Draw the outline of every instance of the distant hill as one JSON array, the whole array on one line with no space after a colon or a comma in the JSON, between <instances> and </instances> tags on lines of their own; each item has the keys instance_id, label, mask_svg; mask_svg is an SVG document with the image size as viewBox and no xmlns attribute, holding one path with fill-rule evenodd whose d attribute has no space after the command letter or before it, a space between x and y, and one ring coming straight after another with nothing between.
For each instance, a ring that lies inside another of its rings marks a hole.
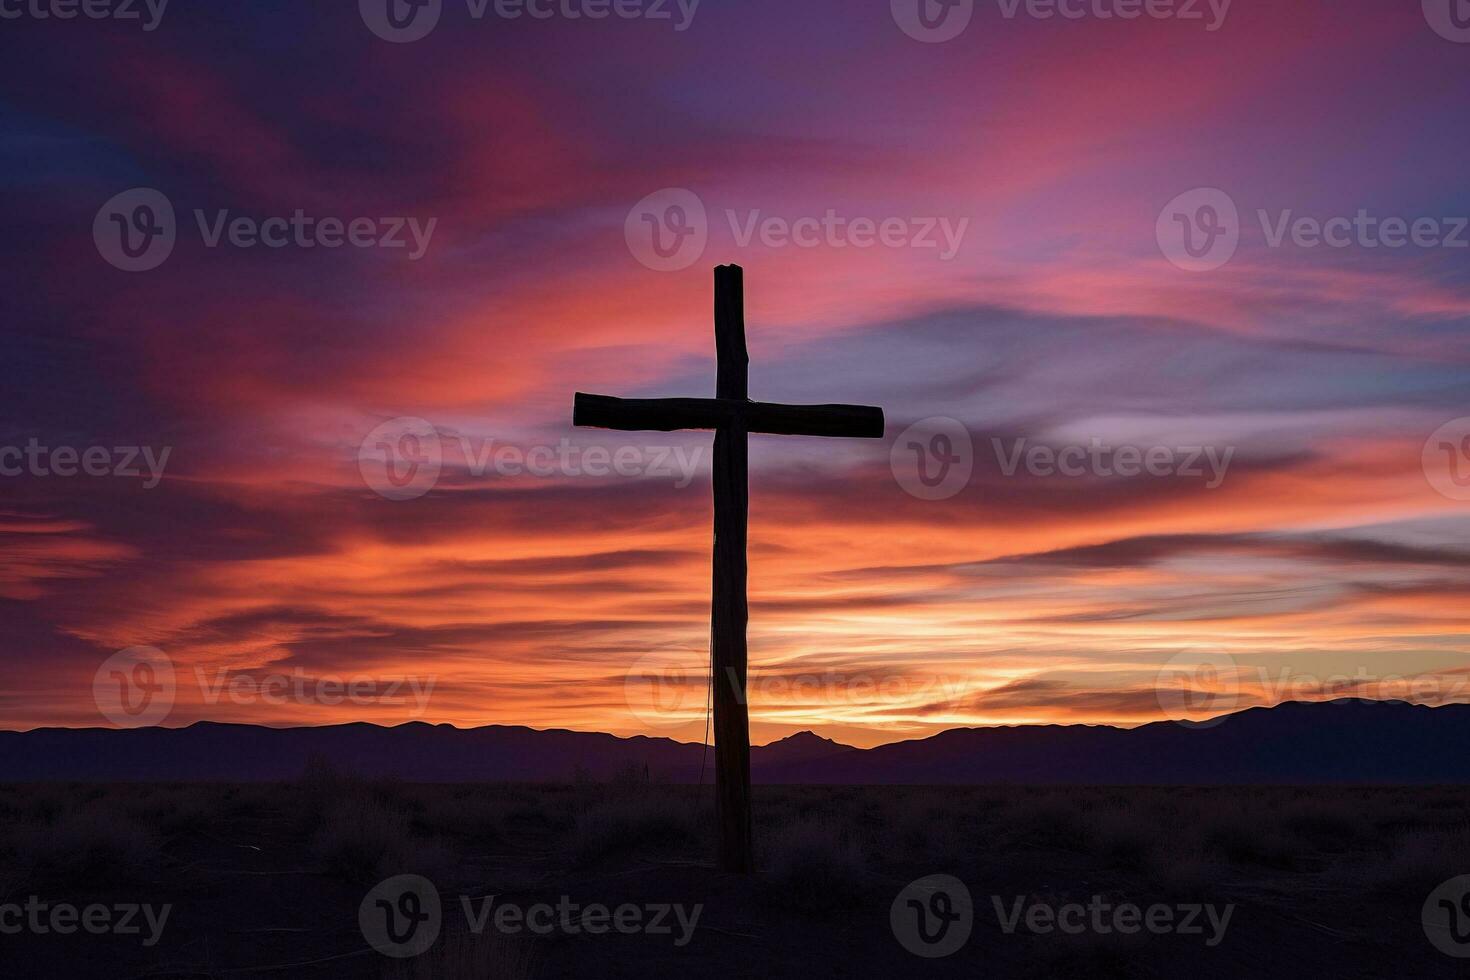
<instances>
[{"instance_id":1,"label":"distant hill","mask_svg":"<svg viewBox=\"0 0 1470 980\"><path fill-rule=\"evenodd\" d=\"M931 737L860 750L805 732L751 750L755 782L829 784L1195 784L1468 783L1470 773L1470 705L1422 706L1403 702L1345 699L1248 709L1205 724L1159 722L1128 730L1105 726L1025 726L950 730ZM348 771L428 782L471 781L564 782L582 772L602 781L631 766L675 783L698 780L703 746L665 739L498 726L465 729L416 722L389 728L364 723L283 729L201 722L181 729L51 729L0 733L0 781L80 780L264 781L295 778L315 756ZM713 750L709 751L705 779L713 780Z\"/></svg>"}]
</instances>

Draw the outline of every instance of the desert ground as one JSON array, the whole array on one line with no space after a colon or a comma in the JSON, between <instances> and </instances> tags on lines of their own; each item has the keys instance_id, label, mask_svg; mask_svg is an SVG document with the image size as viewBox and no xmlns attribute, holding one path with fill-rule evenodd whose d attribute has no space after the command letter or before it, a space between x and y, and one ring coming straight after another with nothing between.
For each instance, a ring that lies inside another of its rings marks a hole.
<instances>
[{"instance_id":1,"label":"desert ground","mask_svg":"<svg viewBox=\"0 0 1470 980\"><path fill-rule=\"evenodd\" d=\"M712 868L712 788L651 784L635 770L611 781L554 786L426 785L357 779L317 764L296 781L278 784L0 785L0 975L10 978L387 978L964 976L969 977L1463 977L1466 963L1436 950L1425 937L1420 911L1436 884L1470 870L1470 788L1296 788L756 787L759 874L749 878L717 874ZM430 879L441 898L440 932L425 953L399 959L372 948L358 913L377 884L404 873ZM907 951L892 925L895 901L911 882L939 873L962 881L972 896L973 930L951 955L930 959ZM1191 929L1061 931L1030 910L1089 904L1106 908L1211 906ZM538 905L575 908L549 924L526 911ZM634 908L616 929L606 924L620 906ZM495 924L507 904L528 916ZM1233 907L1222 930L1218 911Z\"/></svg>"}]
</instances>

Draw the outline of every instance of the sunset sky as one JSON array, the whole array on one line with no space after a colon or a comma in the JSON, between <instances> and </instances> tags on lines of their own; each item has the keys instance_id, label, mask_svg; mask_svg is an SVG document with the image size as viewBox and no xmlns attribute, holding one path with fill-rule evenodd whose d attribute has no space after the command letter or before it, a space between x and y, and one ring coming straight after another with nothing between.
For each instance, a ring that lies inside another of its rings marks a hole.
<instances>
[{"instance_id":1,"label":"sunset sky","mask_svg":"<svg viewBox=\"0 0 1470 980\"><path fill-rule=\"evenodd\" d=\"M94 676L107 657L140 644L162 650L177 672L177 701L165 722L513 724L702 738L711 532L707 433L609 433L571 427L572 394L713 395L712 266L744 266L753 399L882 405L889 421L884 441L753 437L750 521L752 737L760 743L803 729L863 746L972 724L1141 723L1169 716L1159 671L1199 660L1216 710L1345 693L1470 701L1470 487L1470 452L1436 454L1470 433L1470 256L1466 173L1470 46L1437 34L1417 1L1237 0L1214 31L1206 19L1036 18L981 1L963 34L939 44L908 37L885 0L708 0L669 19L477 18L453 0L426 38L395 44L374 35L353 2L174 3L152 31L124 21L6 20L0 103L5 347L0 447L168 447L162 476L0 475L0 728L112 725L94 700ZM300 212L314 218L414 218L426 248L208 245L219 212L256 221ZM130 273L108 264L93 233L105 202L133 188L155 188L177 212L177 245L158 268ZM1212 450L1229 468L1212 475L1029 472L1006 464L1018 445L1059 451L1096 442L1114 447ZM1239 249L1218 269L1180 268L1160 245L1171 201L1200 187L1222 190L1239 209ZM945 499L924 499L901 486L907 427L930 418L958 419L971 436L970 481ZM409 500L374 490L373 432L405 417L429 422L443 454L437 482ZM639 260L640 201L663 214L668 188L690 192L706 210L707 246L683 268L665 272ZM1433 219L1441 245L1271 241L1284 215L1321 220ZM497 473L484 449L558 447L583 460L589 446L623 453L635 474ZM421 711L412 696L261 698L258 684L279 676L433 684ZM745 231L767 219L825 218L905 229L867 247L828 231L800 244ZM911 241L931 224L937 248Z\"/></svg>"}]
</instances>

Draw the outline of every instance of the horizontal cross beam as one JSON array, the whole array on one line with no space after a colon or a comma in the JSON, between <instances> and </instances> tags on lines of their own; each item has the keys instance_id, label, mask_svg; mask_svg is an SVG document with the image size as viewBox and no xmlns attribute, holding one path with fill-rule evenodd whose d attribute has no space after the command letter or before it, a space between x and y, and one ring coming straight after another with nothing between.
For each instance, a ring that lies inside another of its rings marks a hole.
<instances>
[{"instance_id":1,"label":"horizontal cross beam","mask_svg":"<svg viewBox=\"0 0 1470 980\"><path fill-rule=\"evenodd\" d=\"M669 431L689 429L719 429L743 421L745 430L752 433L865 438L883 438L885 424L883 410L877 407L850 405L792 405L719 398L678 398L628 399L580 393L575 394L573 425L628 431Z\"/></svg>"}]
</instances>

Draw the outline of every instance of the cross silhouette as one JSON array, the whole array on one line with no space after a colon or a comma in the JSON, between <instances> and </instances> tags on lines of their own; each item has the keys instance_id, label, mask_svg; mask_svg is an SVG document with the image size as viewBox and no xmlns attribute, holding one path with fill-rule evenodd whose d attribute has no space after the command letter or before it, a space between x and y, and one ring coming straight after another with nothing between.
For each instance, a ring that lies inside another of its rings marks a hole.
<instances>
[{"instance_id":1,"label":"cross silhouette","mask_svg":"<svg viewBox=\"0 0 1470 980\"><path fill-rule=\"evenodd\" d=\"M653 430L711 429L715 431L713 463L714 528L712 622L712 658L719 869L746 874L753 870L750 793L746 626L747 616L748 433L882 438L885 420L881 408L849 405L794 405L754 402L748 399L748 359L745 336L742 268L730 265L715 268L715 328L717 355L716 398L627 399L576 393L573 425L630 431Z\"/></svg>"}]
</instances>

